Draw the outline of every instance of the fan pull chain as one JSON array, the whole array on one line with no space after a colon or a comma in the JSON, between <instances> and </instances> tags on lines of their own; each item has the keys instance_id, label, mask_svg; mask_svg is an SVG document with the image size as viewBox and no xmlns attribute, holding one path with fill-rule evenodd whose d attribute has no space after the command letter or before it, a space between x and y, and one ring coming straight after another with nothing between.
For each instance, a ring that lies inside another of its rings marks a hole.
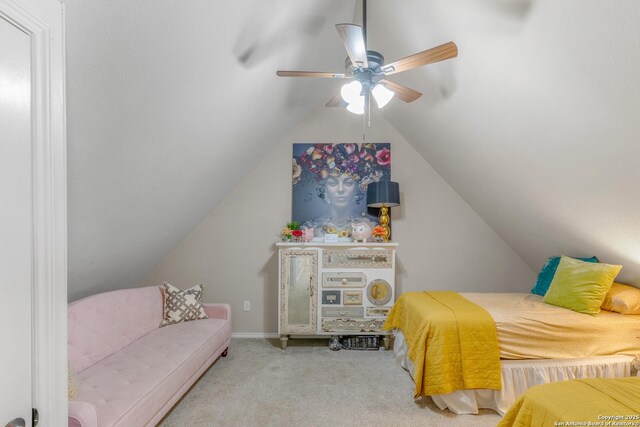
<instances>
[{"instance_id":1,"label":"fan pull chain","mask_svg":"<svg viewBox=\"0 0 640 427\"><path fill-rule=\"evenodd\" d=\"M366 113L364 118L363 116L363 120L362 139L364 143L366 140Z\"/></svg>"},{"instance_id":2,"label":"fan pull chain","mask_svg":"<svg viewBox=\"0 0 640 427\"><path fill-rule=\"evenodd\" d=\"M365 102L363 118L363 142L367 141L366 140L366 131L367 127L370 127L371 119L370 96L370 92L367 92L364 97L365 98Z\"/></svg>"},{"instance_id":3,"label":"fan pull chain","mask_svg":"<svg viewBox=\"0 0 640 427\"><path fill-rule=\"evenodd\" d=\"M368 123L368 127L372 126L371 125L371 101L370 103L371 92L369 91L367 95L367 113L368 118L367 119Z\"/></svg>"}]
</instances>

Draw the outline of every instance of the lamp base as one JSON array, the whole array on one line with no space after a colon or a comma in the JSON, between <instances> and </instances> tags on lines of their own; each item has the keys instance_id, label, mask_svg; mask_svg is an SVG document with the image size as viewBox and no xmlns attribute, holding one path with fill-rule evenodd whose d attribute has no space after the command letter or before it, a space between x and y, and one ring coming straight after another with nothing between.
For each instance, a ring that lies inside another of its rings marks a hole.
<instances>
[{"instance_id":1,"label":"lamp base","mask_svg":"<svg viewBox=\"0 0 640 427\"><path fill-rule=\"evenodd\" d=\"M384 205L380 208L379 219L379 223L383 228L385 230L385 234L381 236L384 242L390 242L391 230L389 226L389 222L388 207Z\"/></svg>"}]
</instances>

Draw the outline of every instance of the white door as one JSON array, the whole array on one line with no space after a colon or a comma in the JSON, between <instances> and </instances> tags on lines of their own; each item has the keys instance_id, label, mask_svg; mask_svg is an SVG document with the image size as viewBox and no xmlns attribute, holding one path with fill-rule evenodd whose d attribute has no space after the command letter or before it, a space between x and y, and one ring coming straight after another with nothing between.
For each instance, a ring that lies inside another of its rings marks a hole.
<instances>
[{"instance_id":1,"label":"white door","mask_svg":"<svg viewBox=\"0 0 640 427\"><path fill-rule=\"evenodd\" d=\"M31 426L32 390L32 309L33 258L32 207L33 197L32 186L31 90L31 59L30 36L0 16L0 305L0 427L17 418L23 418L27 426Z\"/></svg>"}]
</instances>

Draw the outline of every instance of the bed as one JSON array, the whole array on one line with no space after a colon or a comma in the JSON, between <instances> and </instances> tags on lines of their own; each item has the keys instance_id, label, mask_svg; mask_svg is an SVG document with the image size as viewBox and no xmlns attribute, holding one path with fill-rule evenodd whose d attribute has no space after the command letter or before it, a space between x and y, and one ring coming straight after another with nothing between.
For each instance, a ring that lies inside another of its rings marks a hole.
<instances>
[{"instance_id":1,"label":"bed","mask_svg":"<svg viewBox=\"0 0 640 427\"><path fill-rule=\"evenodd\" d=\"M535 427L567 425L609 426L613 425L626 426L640 426L640 378L636 377L626 378L604 379L600 378L590 379L581 379L535 386L526 391L507 412L497 427Z\"/></svg>"},{"instance_id":2,"label":"bed","mask_svg":"<svg viewBox=\"0 0 640 427\"><path fill-rule=\"evenodd\" d=\"M458 414L476 414L480 408L490 408L503 415L522 393L534 385L563 380L601 377L605 378L626 377L632 375L632 361L640 352L640 315L626 315L605 311L596 316L591 316L543 303L541 296L521 293L461 293L463 298L483 308L495 322L499 370L501 385L488 387L458 386L454 390L444 389L440 394L431 389L420 390L415 396L428 394L441 409L447 408ZM395 359L416 379L416 375L428 378L438 373L429 371L428 364L414 354L399 324L396 315L394 351ZM404 315L412 325L423 321L424 313L416 313L420 304L408 304ZM404 298L424 298L424 292L409 292L400 297L396 305ZM419 368L417 372L414 360L420 360ZM412 333L414 346L416 342L415 333ZM430 341L425 339L427 350ZM421 389L416 381L416 390Z\"/></svg>"}]
</instances>

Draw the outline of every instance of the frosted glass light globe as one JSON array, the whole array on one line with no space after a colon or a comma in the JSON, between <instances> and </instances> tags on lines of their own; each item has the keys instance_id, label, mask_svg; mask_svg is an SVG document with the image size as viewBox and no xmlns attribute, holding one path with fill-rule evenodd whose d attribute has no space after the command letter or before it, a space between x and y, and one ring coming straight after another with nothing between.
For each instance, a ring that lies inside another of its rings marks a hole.
<instances>
[{"instance_id":1,"label":"frosted glass light globe","mask_svg":"<svg viewBox=\"0 0 640 427\"><path fill-rule=\"evenodd\" d=\"M362 85L359 81L355 80L351 82L342 86L341 91L341 95L344 100L345 101L350 104L358 102L358 98L361 98Z\"/></svg>"},{"instance_id":2,"label":"frosted glass light globe","mask_svg":"<svg viewBox=\"0 0 640 427\"><path fill-rule=\"evenodd\" d=\"M382 108L394 97L395 93L384 86L380 84L376 84L372 91L372 94L375 99L377 104L380 109Z\"/></svg>"},{"instance_id":3,"label":"frosted glass light globe","mask_svg":"<svg viewBox=\"0 0 640 427\"><path fill-rule=\"evenodd\" d=\"M355 101L355 102L350 103L346 106L347 110L355 114L364 114L365 101L365 97L363 96L359 96Z\"/></svg>"}]
</instances>

